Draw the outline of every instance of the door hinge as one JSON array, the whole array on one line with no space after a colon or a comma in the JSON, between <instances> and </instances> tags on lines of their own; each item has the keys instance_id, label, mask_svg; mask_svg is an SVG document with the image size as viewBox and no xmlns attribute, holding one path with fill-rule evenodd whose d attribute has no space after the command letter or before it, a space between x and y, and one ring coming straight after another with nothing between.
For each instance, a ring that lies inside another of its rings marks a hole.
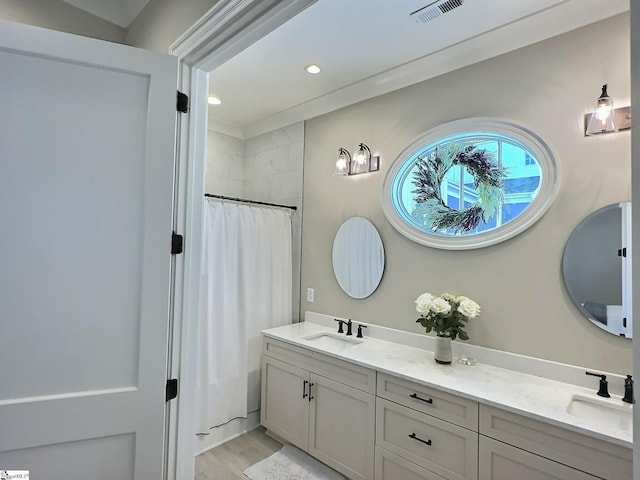
<instances>
[{"instance_id":1,"label":"door hinge","mask_svg":"<svg viewBox=\"0 0 640 480\"><path fill-rule=\"evenodd\" d=\"M179 91L177 91L177 111L181 113L188 113L189 105L189 97L185 94Z\"/></svg>"},{"instance_id":2,"label":"door hinge","mask_svg":"<svg viewBox=\"0 0 640 480\"><path fill-rule=\"evenodd\" d=\"M183 236L178 234L174 231L172 232L171 243L171 254L174 255L183 253Z\"/></svg>"},{"instance_id":3,"label":"door hinge","mask_svg":"<svg viewBox=\"0 0 640 480\"><path fill-rule=\"evenodd\" d=\"M166 390L165 401L169 401L177 397L178 391L178 379L168 379L166 385Z\"/></svg>"},{"instance_id":4,"label":"door hinge","mask_svg":"<svg viewBox=\"0 0 640 480\"><path fill-rule=\"evenodd\" d=\"M622 247L624 248L618 250L618 256L627 258L626 257L627 255L627 251L626 247Z\"/></svg>"}]
</instances>

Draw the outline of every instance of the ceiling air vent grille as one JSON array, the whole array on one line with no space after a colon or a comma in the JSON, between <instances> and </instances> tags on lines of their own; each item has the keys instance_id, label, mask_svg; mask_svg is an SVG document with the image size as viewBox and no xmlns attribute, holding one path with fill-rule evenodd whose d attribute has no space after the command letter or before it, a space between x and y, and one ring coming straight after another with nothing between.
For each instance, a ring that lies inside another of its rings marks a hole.
<instances>
[{"instance_id":1,"label":"ceiling air vent grille","mask_svg":"<svg viewBox=\"0 0 640 480\"><path fill-rule=\"evenodd\" d=\"M410 16L418 23L426 23L461 6L464 2L464 0L447 0L443 1L437 1L423 7L411 13Z\"/></svg>"}]
</instances>

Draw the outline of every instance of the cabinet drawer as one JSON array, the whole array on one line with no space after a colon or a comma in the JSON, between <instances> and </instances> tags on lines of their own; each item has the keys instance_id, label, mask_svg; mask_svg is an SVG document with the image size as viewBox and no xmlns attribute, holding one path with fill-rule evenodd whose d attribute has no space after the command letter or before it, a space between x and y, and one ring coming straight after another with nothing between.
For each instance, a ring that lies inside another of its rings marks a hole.
<instances>
[{"instance_id":1,"label":"cabinet drawer","mask_svg":"<svg viewBox=\"0 0 640 480\"><path fill-rule=\"evenodd\" d=\"M479 480L594 480L598 478L542 457L480 435L479 444Z\"/></svg>"},{"instance_id":2,"label":"cabinet drawer","mask_svg":"<svg viewBox=\"0 0 640 480\"><path fill-rule=\"evenodd\" d=\"M400 404L470 429L477 432L478 426L478 402L450 394L409 381L378 372L377 395Z\"/></svg>"},{"instance_id":3,"label":"cabinet drawer","mask_svg":"<svg viewBox=\"0 0 640 480\"><path fill-rule=\"evenodd\" d=\"M479 414L480 433L558 462L608 480L627 480L632 478L632 450L627 448L526 417L501 410L490 406L480 405Z\"/></svg>"},{"instance_id":4,"label":"cabinet drawer","mask_svg":"<svg viewBox=\"0 0 640 480\"><path fill-rule=\"evenodd\" d=\"M369 393L375 394L376 376L376 371L352 363L336 359L332 357L267 337L263 337L263 354L305 369L311 372L327 377L344 384Z\"/></svg>"},{"instance_id":5,"label":"cabinet drawer","mask_svg":"<svg viewBox=\"0 0 640 480\"><path fill-rule=\"evenodd\" d=\"M430 471L423 468L379 447L376 447L375 456L375 480L445 480L444 478Z\"/></svg>"},{"instance_id":6,"label":"cabinet drawer","mask_svg":"<svg viewBox=\"0 0 640 480\"><path fill-rule=\"evenodd\" d=\"M477 460L478 434L464 428L383 399L376 398L376 444L381 447L450 480L477 479Z\"/></svg>"}]
</instances>

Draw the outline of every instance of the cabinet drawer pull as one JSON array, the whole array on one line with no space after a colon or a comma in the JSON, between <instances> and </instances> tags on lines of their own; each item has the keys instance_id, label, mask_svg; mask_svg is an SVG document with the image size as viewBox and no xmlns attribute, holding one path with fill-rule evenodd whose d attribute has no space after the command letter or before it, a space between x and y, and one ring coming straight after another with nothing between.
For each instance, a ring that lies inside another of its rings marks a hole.
<instances>
[{"instance_id":1,"label":"cabinet drawer pull","mask_svg":"<svg viewBox=\"0 0 640 480\"><path fill-rule=\"evenodd\" d=\"M307 391L307 385L308 381L306 380L304 380L303 383L303 393L302 397L303 399L307 397L308 396Z\"/></svg>"},{"instance_id":2,"label":"cabinet drawer pull","mask_svg":"<svg viewBox=\"0 0 640 480\"><path fill-rule=\"evenodd\" d=\"M315 398L312 395L312 390L311 390L314 385L314 383L310 382L309 385L309 401L313 400Z\"/></svg>"},{"instance_id":3,"label":"cabinet drawer pull","mask_svg":"<svg viewBox=\"0 0 640 480\"><path fill-rule=\"evenodd\" d=\"M415 433L411 433L413 434L409 434L408 437L415 440L430 446L432 443L433 442L429 439L430 440L424 440L418 437L417 437Z\"/></svg>"},{"instance_id":4,"label":"cabinet drawer pull","mask_svg":"<svg viewBox=\"0 0 640 480\"><path fill-rule=\"evenodd\" d=\"M410 398L418 400L429 404L433 404L433 400L432 398L426 399L420 397L415 393L413 393L409 395Z\"/></svg>"}]
</instances>

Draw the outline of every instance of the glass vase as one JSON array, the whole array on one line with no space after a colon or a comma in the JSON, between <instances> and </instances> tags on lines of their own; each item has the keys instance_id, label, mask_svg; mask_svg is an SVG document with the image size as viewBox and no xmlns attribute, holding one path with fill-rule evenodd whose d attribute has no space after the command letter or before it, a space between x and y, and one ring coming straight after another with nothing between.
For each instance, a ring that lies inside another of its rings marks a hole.
<instances>
[{"instance_id":1,"label":"glass vase","mask_svg":"<svg viewBox=\"0 0 640 480\"><path fill-rule=\"evenodd\" d=\"M436 363L441 364L452 364L452 354L451 337L446 335L436 335L436 342L434 354L434 359Z\"/></svg>"}]
</instances>

